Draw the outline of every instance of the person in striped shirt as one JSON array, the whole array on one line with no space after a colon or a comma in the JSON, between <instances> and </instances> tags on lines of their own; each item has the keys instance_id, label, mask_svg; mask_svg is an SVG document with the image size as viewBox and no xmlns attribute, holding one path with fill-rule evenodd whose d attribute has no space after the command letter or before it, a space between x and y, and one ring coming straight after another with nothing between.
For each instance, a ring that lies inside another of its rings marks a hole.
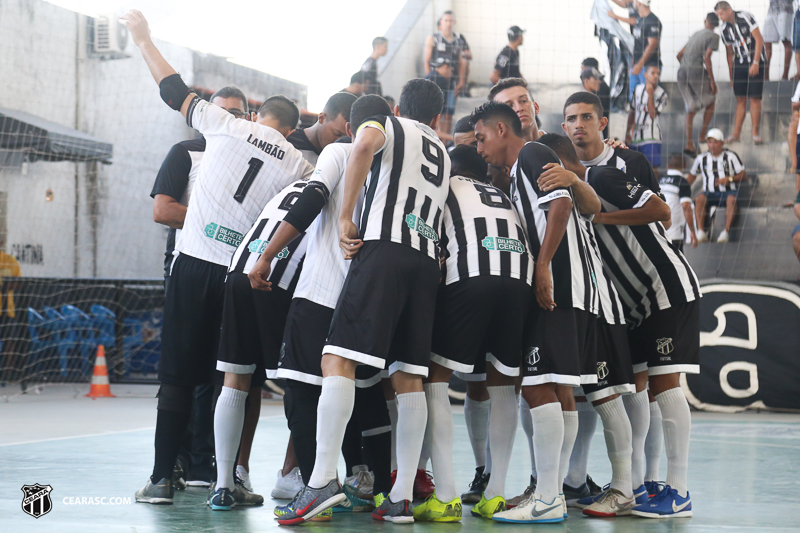
<instances>
[{"instance_id":1,"label":"person in striped shirt","mask_svg":"<svg viewBox=\"0 0 800 533\"><path fill-rule=\"evenodd\" d=\"M697 225L697 242L708 242L709 237L705 229L706 206L725 206L726 210L725 229L718 235L717 243L727 243L729 239L729 234L737 209L738 186L746 177L745 167L737 153L725 148L724 132L714 127L707 133L707 139L709 150L696 158L687 179L691 185L698 177L702 178L703 189L695 199L695 210Z\"/></svg>"},{"instance_id":2,"label":"person in striped shirt","mask_svg":"<svg viewBox=\"0 0 800 533\"><path fill-rule=\"evenodd\" d=\"M661 152L662 134L659 119L660 113L666 108L668 96L665 90L659 86L660 70L659 66L647 66L644 75L645 83L638 85L634 88L628 120L626 138L626 143L634 150L644 154L656 172L658 178L657 169L661 164Z\"/></svg>"}]
</instances>

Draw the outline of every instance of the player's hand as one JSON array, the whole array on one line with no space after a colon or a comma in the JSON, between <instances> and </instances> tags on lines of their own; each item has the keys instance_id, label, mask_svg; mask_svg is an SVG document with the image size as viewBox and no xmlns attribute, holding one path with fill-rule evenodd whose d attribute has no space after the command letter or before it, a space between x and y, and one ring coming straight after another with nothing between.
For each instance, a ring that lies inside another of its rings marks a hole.
<instances>
[{"instance_id":1,"label":"player's hand","mask_svg":"<svg viewBox=\"0 0 800 533\"><path fill-rule=\"evenodd\" d=\"M692 248L697 248L698 244L698 242L696 234L692 232L690 237Z\"/></svg>"},{"instance_id":2,"label":"player's hand","mask_svg":"<svg viewBox=\"0 0 800 533\"><path fill-rule=\"evenodd\" d=\"M759 73L759 65L756 63L751 63L751 64L749 68L749 76L752 77L757 77Z\"/></svg>"},{"instance_id":3,"label":"player's hand","mask_svg":"<svg viewBox=\"0 0 800 533\"><path fill-rule=\"evenodd\" d=\"M150 29L147 21L141 12L137 10L131 10L120 18L126 25L131 35L132 39L137 46L140 46L150 40Z\"/></svg>"},{"instance_id":4,"label":"player's hand","mask_svg":"<svg viewBox=\"0 0 800 533\"><path fill-rule=\"evenodd\" d=\"M608 145L615 149L618 148L627 149L628 147L625 142L610 137L604 140L604 142Z\"/></svg>"},{"instance_id":5,"label":"player's hand","mask_svg":"<svg viewBox=\"0 0 800 533\"><path fill-rule=\"evenodd\" d=\"M538 303L541 308L547 311L552 311L556 306L552 296L552 281L549 266L536 262L534 276L536 298Z\"/></svg>"},{"instance_id":6,"label":"player's hand","mask_svg":"<svg viewBox=\"0 0 800 533\"><path fill-rule=\"evenodd\" d=\"M271 282L267 281L271 271L271 261L267 259L264 255L261 255L248 275L250 282L252 288L258 290L271 291Z\"/></svg>"},{"instance_id":7,"label":"player's hand","mask_svg":"<svg viewBox=\"0 0 800 533\"><path fill-rule=\"evenodd\" d=\"M579 180L577 175L555 163L549 163L543 167L544 171L537 180L537 184L541 191L546 192L554 189L570 187L577 184Z\"/></svg>"},{"instance_id":8,"label":"player's hand","mask_svg":"<svg viewBox=\"0 0 800 533\"><path fill-rule=\"evenodd\" d=\"M358 230L352 220L346 219L340 219L340 246L344 253L345 260L349 260L353 259L363 245L363 241L358 238Z\"/></svg>"}]
</instances>

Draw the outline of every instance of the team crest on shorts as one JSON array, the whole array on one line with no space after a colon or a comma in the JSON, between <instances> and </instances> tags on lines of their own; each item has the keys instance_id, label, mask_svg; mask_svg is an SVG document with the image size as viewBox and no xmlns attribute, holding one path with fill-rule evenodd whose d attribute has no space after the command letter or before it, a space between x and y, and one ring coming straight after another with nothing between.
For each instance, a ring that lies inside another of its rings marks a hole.
<instances>
[{"instance_id":1,"label":"team crest on shorts","mask_svg":"<svg viewBox=\"0 0 800 533\"><path fill-rule=\"evenodd\" d=\"M602 380L606 378L609 374L609 370L607 366L607 362L598 362L597 365L597 376L598 380Z\"/></svg>"},{"instance_id":2,"label":"team crest on shorts","mask_svg":"<svg viewBox=\"0 0 800 533\"><path fill-rule=\"evenodd\" d=\"M32 485L23 485L21 489L24 494L21 507L24 512L37 519L51 511L53 506L50 496L50 492L54 489L49 485L42 485L38 484Z\"/></svg>"},{"instance_id":3,"label":"team crest on shorts","mask_svg":"<svg viewBox=\"0 0 800 533\"><path fill-rule=\"evenodd\" d=\"M539 351L539 347L532 347L526 355L526 361L529 366L532 366L538 363L540 359Z\"/></svg>"},{"instance_id":4,"label":"team crest on shorts","mask_svg":"<svg viewBox=\"0 0 800 533\"><path fill-rule=\"evenodd\" d=\"M657 352L663 355L667 355L673 352L674 348L673 343L673 338L662 338L657 340Z\"/></svg>"}]
</instances>

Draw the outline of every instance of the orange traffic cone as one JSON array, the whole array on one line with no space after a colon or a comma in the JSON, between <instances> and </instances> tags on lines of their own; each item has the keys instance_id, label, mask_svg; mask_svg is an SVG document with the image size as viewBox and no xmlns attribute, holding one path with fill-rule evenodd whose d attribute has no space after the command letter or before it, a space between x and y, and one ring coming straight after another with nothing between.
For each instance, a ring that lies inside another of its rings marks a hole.
<instances>
[{"instance_id":1,"label":"orange traffic cone","mask_svg":"<svg viewBox=\"0 0 800 533\"><path fill-rule=\"evenodd\" d=\"M110 390L110 384L107 370L104 345L98 345L96 361L92 378L90 390L86 397L96 398L101 397L115 397Z\"/></svg>"}]
</instances>

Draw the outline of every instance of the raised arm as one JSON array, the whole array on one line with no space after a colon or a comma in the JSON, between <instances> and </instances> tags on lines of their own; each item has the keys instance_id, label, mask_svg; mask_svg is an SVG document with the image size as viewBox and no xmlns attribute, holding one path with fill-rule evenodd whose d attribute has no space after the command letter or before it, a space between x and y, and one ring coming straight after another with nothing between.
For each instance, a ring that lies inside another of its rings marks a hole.
<instances>
[{"instance_id":1,"label":"raised arm","mask_svg":"<svg viewBox=\"0 0 800 533\"><path fill-rule=\"evenodd\" d=\"M162 99L172 108L179 111L185 117L194 94L189 92L187 88L174 69L164 58L151 40L149 26L143 14L136 10L131 10L120 19L125 21L134 42L139 48L146 63L154 79L161 89ZM177 78L170 78L177 75ZM167 82L162 84L168 78Z\"/></svg>"}]
</instances>

